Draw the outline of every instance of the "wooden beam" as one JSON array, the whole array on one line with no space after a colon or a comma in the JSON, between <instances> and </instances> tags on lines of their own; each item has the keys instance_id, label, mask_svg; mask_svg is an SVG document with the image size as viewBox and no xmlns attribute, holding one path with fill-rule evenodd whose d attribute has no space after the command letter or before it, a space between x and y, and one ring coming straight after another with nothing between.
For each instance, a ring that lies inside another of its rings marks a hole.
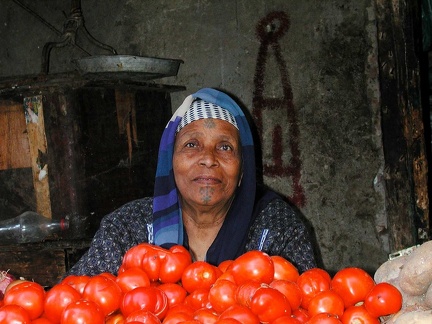
<instances>
[{"instance_id":1,"label":"wooden beam","mask_svg":"<svg viewBox=\"0 0 432 324\"><path fill-rule=\"evenodd\" d=\"M387 210L391 253L400 250L430 238L428 189L427 184L427 167L424 132L420 94L420 80L419 61L416 52L417 45L414 38L419 8L415 1L403 0L376 0L378 39L378 53L381 100L382 135L385 164L386 212Z\"/></svg>"}]
</instances>

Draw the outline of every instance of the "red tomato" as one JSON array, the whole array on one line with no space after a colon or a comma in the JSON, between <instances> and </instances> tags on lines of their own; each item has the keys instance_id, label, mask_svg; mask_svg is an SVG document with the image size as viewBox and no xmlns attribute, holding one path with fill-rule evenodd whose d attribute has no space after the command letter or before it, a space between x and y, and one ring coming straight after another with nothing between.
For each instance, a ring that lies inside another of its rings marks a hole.
<instances>
[{"instance_id":1,"label":"red tomato","mask_svg":"<svg viewBox=\"0 0 432 324\"><path fill-rule=\"evenodd\" d=\"M303 323L307 323L307 322L310 318L309 314L308 314L307 310L304 309L300 307L301 308L296 309L292 311L292 315L290 315L299 321L303 324Z\"/></svg>"},{"instance_id":2,"label":"red tomato","mask_svg":"<svg viewBox=\"0 0 432 324\"><path fill-rule=\"evenodd\" d=\"M5 292L4 299L3 298L4 305L9 305L14 304L23 307L27 312L31 320L38 318L43 312L44 307L45 291L43 287L37 283L28 281L24 281L14 286Z\"/></svg>"},{"instance_id":3,"label":"red tomato","mask_svg":"<svg viewBox=\"0 0 432 324\"><path fill-rule=\"evenodd\" d=\"M135 246L134 246L127 251L123 257L122 263L122 267L125 269L132 267L142 267L143 261L144 256L149 252L154 252L154 246L150 244L146 243L142 243Z\"/></svg>"},{"instance_id":4,"label":"red tomato","mask_svg":"<svg viewBox=\"0 0 432 324\"><path fill-rule=\"evenodd\" d=\"M70 324L85 323L100 324L104 324L105 320L105 316L96 303L88 300L81 300L71 303L67 306L62 314L61 324Z\"/></svg>"},{"instance_id":5,"label":"red tomato","mask_svg":"<svg viewBox=\"0 0 432 324\"><path fill-rule=\"evenodd\" d=\"M226 261L222 261L218 266L219 269L224 273L230 266L233 262L233 260L224 260Z\"/></svg>"},{"instance_id":6,"label":"red tomato","mask_svg":"<svg viewBox=\"0 0 432 324\"><path fill-rule=\"evenodd\" d=\"M319 293L314 297L311 300L308 307L308 312L311 317L321 313L327 313L339 316L339 317L343 315L344 309L344 303L342 298L337 293L332 290L327 290Z\"/></svg>"},{"instance_id":7,"label":"red tomato","mask_svg":"<svg viewBox=\"0 0 432 324\"><path fill-rule=\"evenodd\" d=\"M125 322L125 317L119 312L117 312L110 315L105 318L105 324L124 324Z\"/></svg>"},{"instance_id":8,"label":"red tomato","mask_svg":"<svg viewBox=\"0 0 432 324\"><path fill-rule=\"evenodd\" d=\"M190 306L185 304L186 303L181 303L183 304L178 304L172 307L170 307L166 315L166 317L178 313L183 313L188 315L192 318L193 315L195 311L195 309Z\"/></svg>"},{"instance_id":9,"label":"red tomato","mask_svg":"<svg viewBox=\"0 0 432 324\"><path fill-rule=\"evenodd\" d=\"M85 286L90 279L90 276L84 275L69 275L63 279L61 283L67 284L71 286L77 290L81 294L83 293L84 289Z\"/></svg>"},{"instance_id":10,"label":"red tomato","mask_svg":"<svg viewBox=\"0 0 432 324\"><path fill-rule=\"evenodd\" d=\"M0 324L9 324L13 323L22 324L26 324L31 322L31 320L30 316L26 310L22 307L18 305L11 304L9 305L5 305L0 308Z\"/></svg>"},{"instance_id":11,"label":"red tomato","mask_svg":"<svg viewBox=\"0 0 432 324\"><path fill-rule=\"evenodd\" d=\"M275 280L270 283L270 287L276 289L285 295L289 302L291 307L291 310L294 310L300 307L302 299L302 295L301 291L296 282L284 280Z\"/></svg>"},{"instance_id":12,"label":"red tomato","mask_svg":"<svg viewBox=\"0 0 432 324\"><path fill-rule=\"evenodd\" d=\"M342 324L342 323L338 318L337 316L333 314L321 313L310 318L307 324Z\"/></svg>"},{"instance_id":13,"label":"red tomato","mask_svg":"<svg viewBox=\"0 0 432 324\"><path fill-rule=\"evenodd\" d=\"M163 283L175 283L180 281L182 277L184 271L192 262L191 256L188 250L184 247L180 245L175 245L170 248L168 253L165 254L165 257L162 258L159 276L159 280Z\"/></svg>"},{"instance_id":14,"label":"red tomato","mask_svg":"<svg viewBox=\"0 0 432 324\"><path fill-rule=\"evenodd\" d=\"M31 320L31 324L51 324L60 323L58 322L54 322L48 319L43 317L40 317L36 319L32 321Z\"/></svg>"},{"instance_id":15,"label":"red tomato","mask_svg":"<svg viewBox=\"0 0 432 324\"><path fill-rule=\"evenodd\" d=\"M123 298L121 302L120 308L123 315L127 317L134 312L140 310L144 310L149 311L156 315L159 318L163 318L168 310L168 299L164 292L157 288L152 286L148 287L138 287L126 293Z\"/></svg>"},{"instance_id":16,"label":"red tomato","mask_svg":"<svg viewBox=\"0 0 432 324\"><path fill-rule=\"evenodd\" d=\"M309 303L312 298L320 292L330 289L330 285L331 279L328 273L321 269L317 268L313 268L306 271L301 274L297 280L297 284L302 292L302 299L301 306L307 310Z\"/></svg>"},{"instance_id":17,"label":"red tomato","mask_svg":"<svg viewBox=\"0 0 432 324\"><path fill-rule=\"evenodd\" d=\"M236 301L241 305L248 307L250 307L250 303L254 294L259 288L268 287L268 285L260 283L261 282L255 281L249 281L239 286L238 287L236 293Z\"/></svg>"},{"instance_id":18,"label":"red tomato","mask_svg":"<svg viewBox=\"0 0 432 324\"><path fill-rule=\"evenodd\" d=\"M207 308L202 308L194 312L193 319L205 324L211 324L215 323L218 319L219 316L218 315L215 311Z\"/></svg>"},{"instance_id":19,"label":"red tomato","mask_svg":"<svg viewBox=\"0 0 432 324\"><path fill-rule=\"evenodd\" d=\"M345 308L356 304L359 302L364 301L365 297L374 286L375 284L374 279L365 271L359 268L353 267L349 267L341 270L336 273L331 282L331 288L336 292L344 299Z\"/></svg>"},{"instance_id":20,"label":"red tomato","mask_svg":"<svg viewBox=\"0 0 432 324\"><path fill-rule=\"evenodd\" d=\"M257 315L261 322L270 322L274 320L279 317L286 315L291 315L291 308L289 303L286 297L279 291L275 289L269 287L267 288L261 288L257 290L253 296L250 304L250 308L253 313Z\"/></svg>"},{"instance_id":21,"label":"red tomato","mask_svg":"<svg viewBox=\"0 0 432 324\"><path fill-rule=\"evenodd\" d=\"M384 316L396 313L401 309L402 305L402 296L400 291L394 286L389 283L383 282L375 285L372 289L368 294L365 299L364 305L367 311L373 316L377 317Z\"/></svg>"},{"instance_id":22,"label":"red tomato","mask_svg":"<svg viewBox=\"0 0 432 324\"><path fill-rule=\"evenodd\" d=\"M248 307L237 304L235 304L227 309L219 316L219 320L217 323L222 320L231 318L236 320L243 324L260 324L260 321L257 315L254 314Z\"/></svg>"},{"instance_id":23,"label":"red tomato","mask_svg":"<svg viewBox=\"0 0 432 324\"><path fill-rule=\"evenodd\" d=\"M236 299L237 285L229 280L217 280L210 289L208 299L213 308L216 312L221 313L230 306L234 305L236 303Z\"/></svg>"},{"instance_id":24,"label":"red tomato","mask_svg":"<svg viewBox=\"0 0 432 324\"><path fill-rule=\"evenodd\" d=\"M225 319L221 319L215 322L215 324L242 324L241 322L233 318L227 318Z\"/></svg>"},{"instance_id":25,"label":"red tomato","mask_svg":"<svg viewBox=\"0 0 432 324\"><path fill-rule=\"evenodd\" d=\"M196 261L191 264L187 266L182 275L181 281L184 288L190 293L199 288L202 289L209 289L215 282L217 278L218 273L215 266L203 261Z\"/></svg>"},{"instance_id":26,"label":"red tomato","mask_svg":"<svg viewBox=\"0 0 432 324\"><path fill-rule=\"evenodd\" d=\"M299 276L299 273L297 268L290 262L284 258L279 256L271 256L274 266L274 279L277 280L284 280L293 281L295 282Z\"/></svg>"},{"instance_id":27,"label":"red tomato","mask_svg":"<svg viewBox=\"0 0 432 324\"><path fill-rule=\"evenodd\" d=\"M301 322L297 319L293 317L289 316L282 316L271 322L270 324L301 324Z\"/></svg>"},{"instance_id":28,"label":"red tomato","mask_svg":"<svg viewBox=\"0 0 432 324\"><path fill-rule=\"evenodd\" d=\"M234 283L236 283L233 275L232 271L228 270L224 272L222 272L220 276L219 275L217 280L228 280Z\"/></svg>"},{"instance_id":29,"label":"red tomato","mask_svg":"<svg viewBox=\"0 0 432 324\"><path fill-rule=\"evenodd\" d=\"M253 251L249 251L240 256L234 260L230 267L230 269L232 272L235 280L238 285L240 285L248 281L253 280L268 284L273 280L274 274L274 267L273 262L270 256L264 252L255 250Z\"/></svg>"},{"instance_id":30,"label":"red tomato","mask_svg":"<svg viewBox=\"0 0 432 324\"><path fill-rule=\"evenodd\" d=\"M185 322L183 321L193 320L193 315L181 312L177 312L179 313L175 313L167 314L163 321L163 324L177 324Z\"/></svg>"},{"instance_id":31,"label":"red tomato","mask_svg":"<svg viewBox=\"0 0 432 324\"><path fill-rule=\"evenodd\" d=\"M170 283L166 283L158 286L157 287L164 292L168 299L168 303L170 308L174 306L183 302L186 297L187 293L187 292L183 287L178 284Z\"/></svg>"},{"instance_id":32,"label":"red tomato","mask_svg":"<svg viewBox=\"0 0 432 324\"><path fill-rule=\"evenodd\" d=\"M359 323L364 324L380 324L380 320L378 318L374 317L365 309L364 305L358 305L356 306L351 306L345 309L345 310L341 318L342 323L345 324Z\"/></svg>"},{"instance_id":33,"label":"red tomato","mask_svg":"<svg viewBox=\"0 0 432 324\"><path fill-rule=\"evenodd\" d=\"M96 303L104 314L106 316L110 314L119 309L121 300L123 295L122 291L115 281L111 280L109 276L103 275L98 275L91 277L85 287L82 295L84 299L92 301Z\"/></svg>"},{"instance_id":34,"label":"red tomato","mask_svg":"<svg viewBox=\"0 0 432 324\"><path fill-rule=\"evenodd\" d=\"M194 309L194 311L204 307L211 308L211 305L208 299L209 293L209 289L205 288L198 288L188 295L186 297L184 301L184 303Z\"/></svg>"},{"instance_id":35,"label":"red tomato","mask_svg":"<svg viewBox=\"0 0 432 324\"><path fill-rule=\"evenodd\" d=\"M145 271L141 268L137 267L131 267L118 274L117 278L115 280L118 285L121 289L123 293L125 293L137 287L146 287L150 286L150 280L148 276Z\"/></svg>"},{"instance_id":36,"label":"red tomato","mask_svg":"<svg viewBox=\"0 0 432 324\"><path fill-rule=\"evenodd\" d=\"M60 322L62 312L70 303L78 301L81 297L81 294L73 287L67 284L60 283L52 287L46 294L44 302L44 316L56 323Z\"/></svg>"},{"instance_id":37,"label":"red tomato","mask_svg":"<svg viewBox=\"0 0 432 324\"><path fill-rule=\"evenodd\" d=\"M128 316L125 320L125 324L129 323L133 323L138 322L136 323L155 324L159 324L161 323L159 318L151 312L150 311L142 310L137 310Z\"/></svg>"}]
</instances>

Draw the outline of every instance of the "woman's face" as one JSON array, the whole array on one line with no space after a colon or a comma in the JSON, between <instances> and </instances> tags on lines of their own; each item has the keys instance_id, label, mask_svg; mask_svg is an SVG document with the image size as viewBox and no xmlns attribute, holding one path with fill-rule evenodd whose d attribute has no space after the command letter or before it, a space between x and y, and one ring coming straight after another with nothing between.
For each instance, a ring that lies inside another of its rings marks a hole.
<instances>
[{"instance_id":1,"label":"woman's face","mask_svg":"<svg viewBox=\"0 0 432 324\"><path fill-rule=\"evenodd\" d=\"M197 207L202 206L220 206L229 205L241 178L241 147L238 130L231 124L222 120L209 118L195 121L182 128L176 137L173 158L173 167L176 184L183 202Z\"/></svg>"}]
</instances>

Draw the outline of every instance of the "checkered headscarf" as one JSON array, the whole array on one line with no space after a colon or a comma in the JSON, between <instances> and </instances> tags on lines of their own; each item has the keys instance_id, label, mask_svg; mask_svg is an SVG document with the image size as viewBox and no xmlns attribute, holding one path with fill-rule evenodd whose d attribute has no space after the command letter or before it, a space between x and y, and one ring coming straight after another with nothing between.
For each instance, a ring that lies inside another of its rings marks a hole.
<instances>
[{"instance_id":1,"label":"checkered headscarf","mask_svg":"<svg viewBox=\"0 0 432 324\"><path fill-rule=\"evenodd\" d=\"M186 113L182 118L176 130L176 134L184 127L194 121L202 119L211 118L223 120L228 122L238 129L239 129L236 121L234 116L227 110L213 103L210 103L200 99L196 99L198 100L194 100Z\"/></svg>"}]
</instances>

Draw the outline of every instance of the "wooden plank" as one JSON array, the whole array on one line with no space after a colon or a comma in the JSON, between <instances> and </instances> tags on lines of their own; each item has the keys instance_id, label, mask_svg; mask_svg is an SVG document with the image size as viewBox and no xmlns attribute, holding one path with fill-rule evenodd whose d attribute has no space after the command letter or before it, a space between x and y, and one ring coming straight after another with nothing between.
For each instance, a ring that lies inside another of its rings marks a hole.
<instances>
[{"instance_id":1,"label":"wooden plank","mask_svg":"<svg viewBox=\"0 0 432 324\"><path fill-rule=\"evenodd\" d=\"M31 162L29 144L26 128L26 124L25 120L24 111L21 104L13 101L0 101L0 170L23 168L27 168L31 166Z\"/></svg>"},{"instance_id":2,"label":"wooden plank","mask_svg":"<svg viewBox=\"0 0 432 324\"><path fill-rule=\"evenodd\" d=\"M418 9L416 2L404 0L377 0L377 16L379 68L381 97L381 120L383 135L383 146L385 166L386 209L389 227L390 252L394 252L430 239L428 190L427 185L427 166L425 148L424 128L422 118L422 110L420 96L420 81L419 66L414 35L416 13Z\"/></svg>"},{"instance_id":3,"label":"wooden plank","mask_svg":"<svg viewBox=\"0 0 432 324\"><path fill-rule=\"evenodd\" d=\"M45 132L42 98L41 94L36 96L28 97L24 97L24 105L27 129L30 146L31 165L33 172L33 181L36 198L36 212L48 218L52 218L51 204L48 177L47 150L47 144Z\"/></svg>"}]
</instances>

